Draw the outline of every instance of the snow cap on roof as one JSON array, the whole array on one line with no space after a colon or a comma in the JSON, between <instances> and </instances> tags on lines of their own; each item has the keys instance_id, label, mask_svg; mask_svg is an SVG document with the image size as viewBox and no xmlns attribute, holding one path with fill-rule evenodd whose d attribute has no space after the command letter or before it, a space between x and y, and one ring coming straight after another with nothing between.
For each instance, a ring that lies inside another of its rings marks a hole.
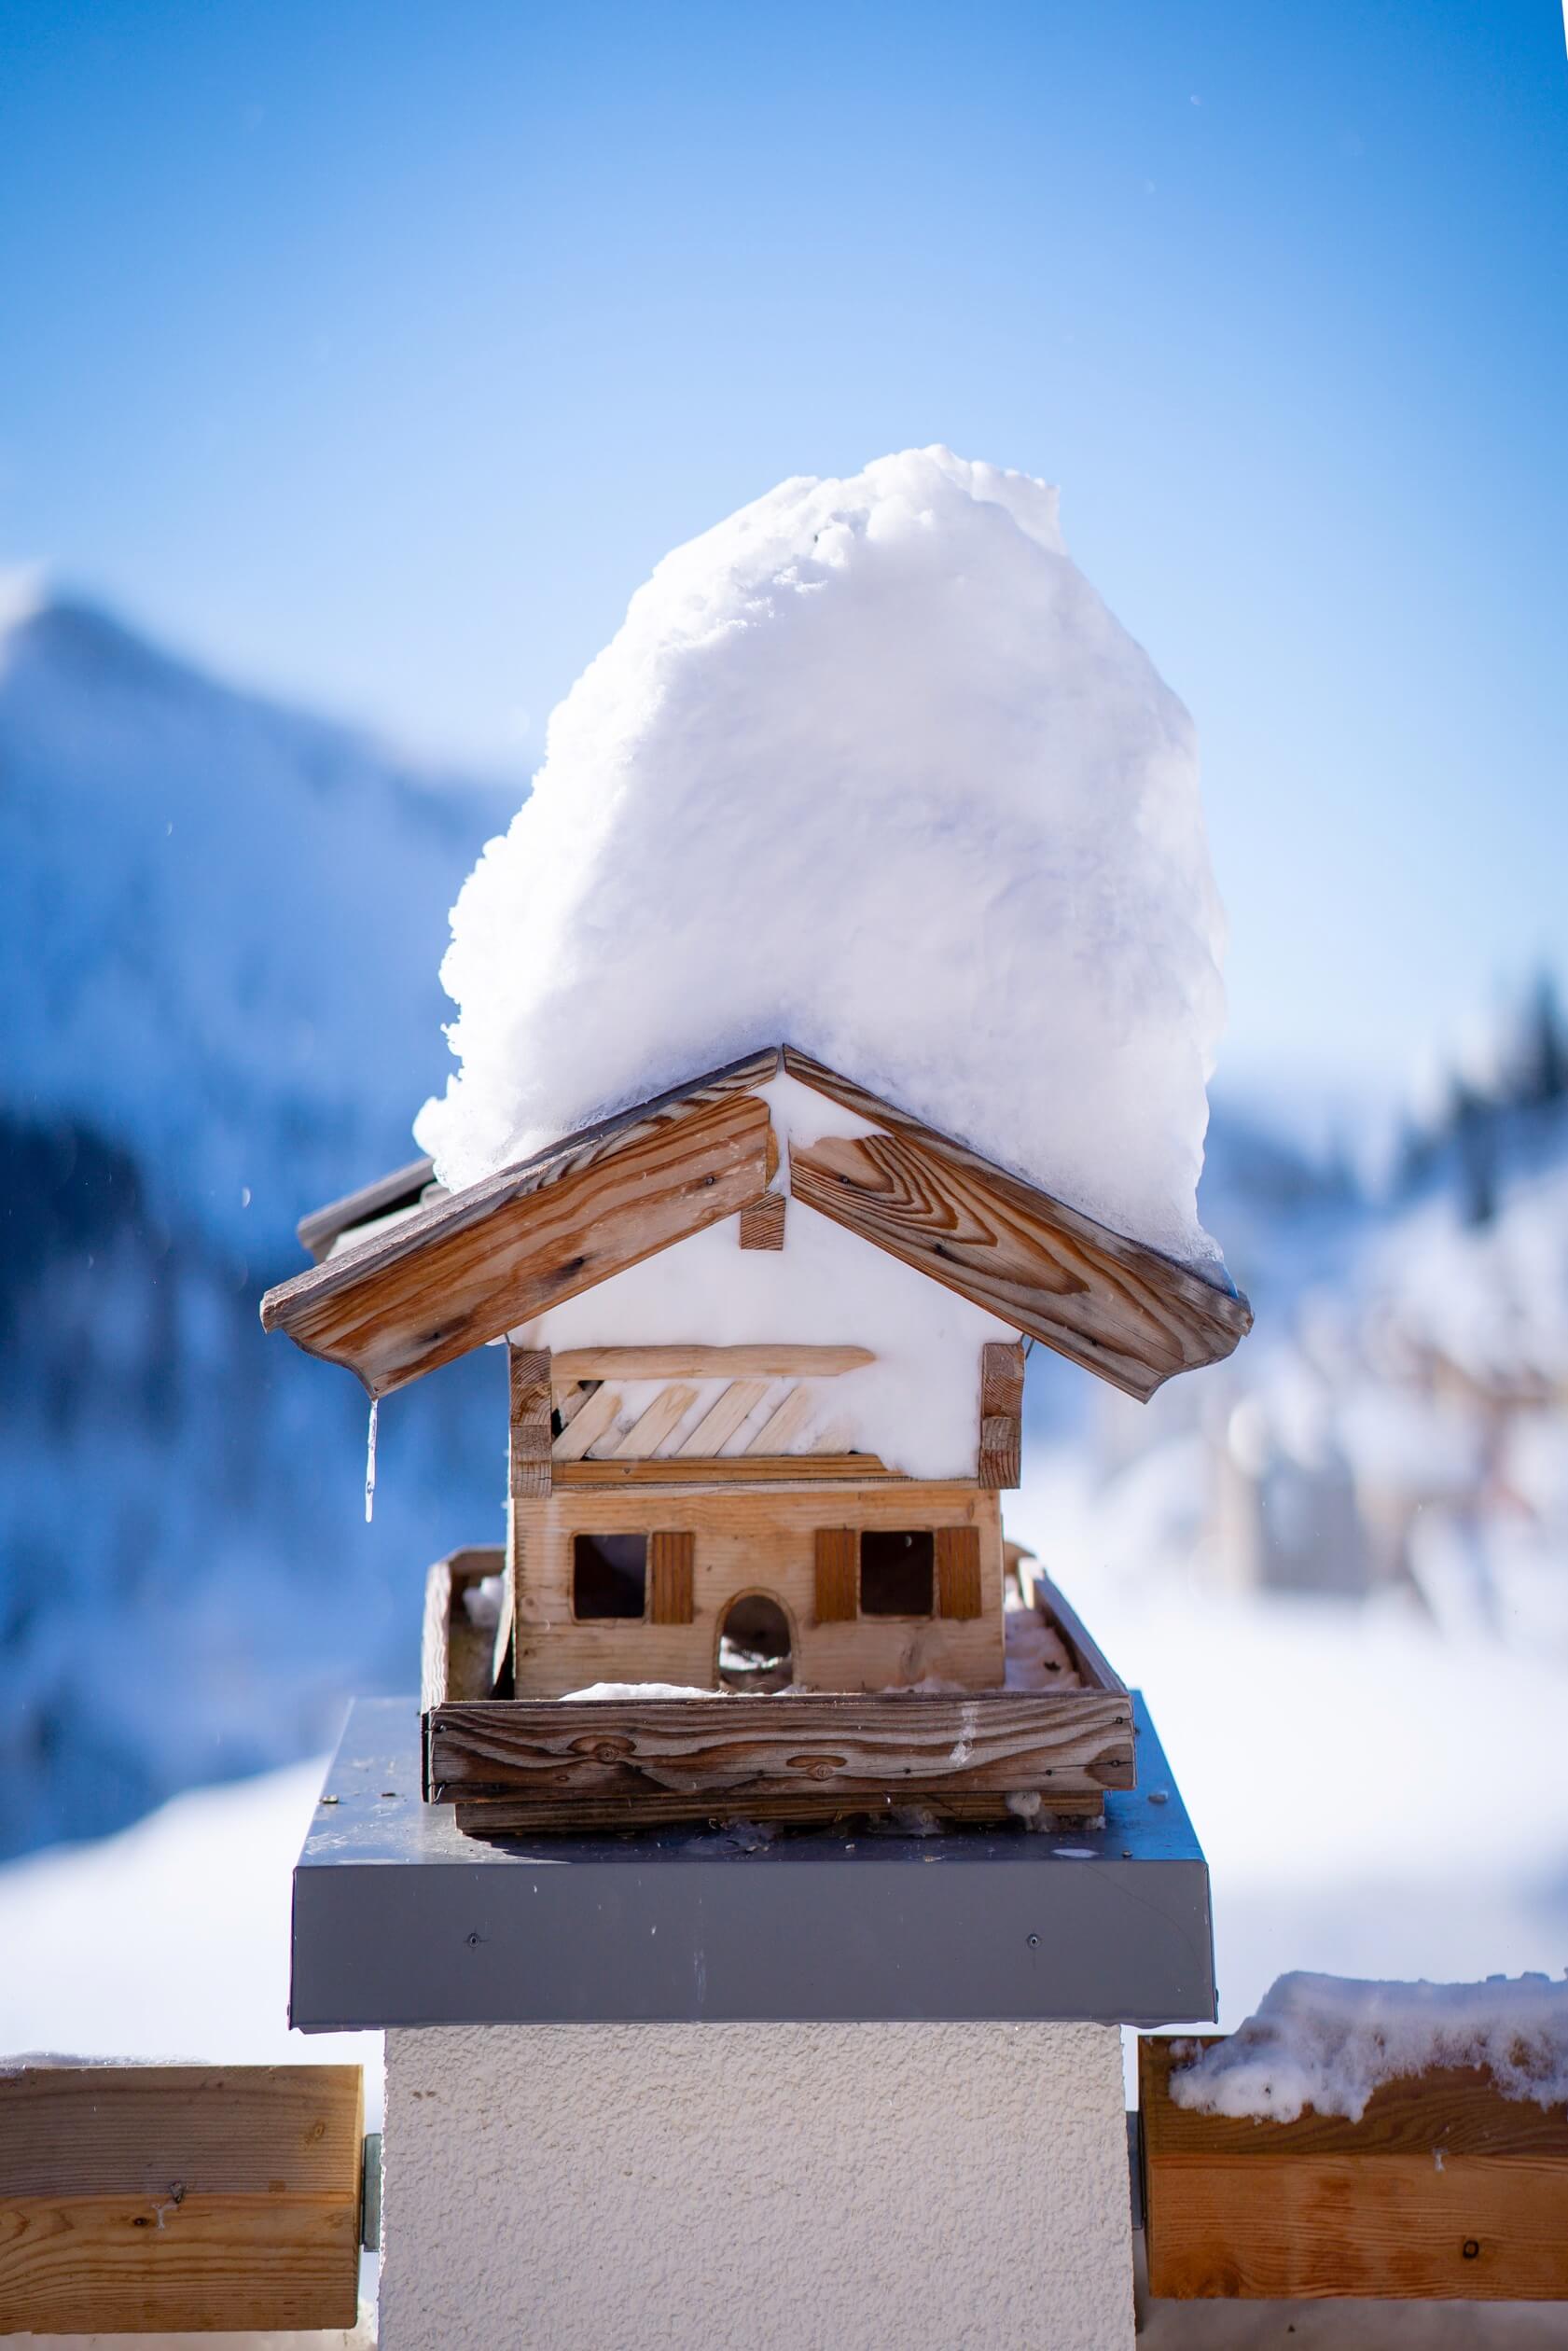
<instances>
[{"instance_id":1,"label":"snow cap on roof","mask_svg":"<svg viewBox=\"0 0 1568 2351\"><path fill-rule=\"evenodd\" d=\"M937 448L883 458L849 480L793 479L666 558L633 598L623 626L551 716L545 764L506 838L491 842L459 897L442 978L460 1009L449 1034L462 1067L415 1125L443 1183L461 1188L604 1115L761 1046L785 1039L1113 1228L1201 1266L1218 1256L1196 1221L1208 1077L1221 1018L1221 916L1207 858L1189 716L1063 550L1053 488Z\"/></svg>"}]
</instances>

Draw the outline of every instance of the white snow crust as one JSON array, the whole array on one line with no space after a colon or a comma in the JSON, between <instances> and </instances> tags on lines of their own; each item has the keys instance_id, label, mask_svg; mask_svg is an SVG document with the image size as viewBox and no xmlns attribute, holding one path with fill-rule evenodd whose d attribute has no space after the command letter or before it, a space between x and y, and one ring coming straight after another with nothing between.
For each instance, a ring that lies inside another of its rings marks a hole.
<instances>
[{"instance_id":1,"label":"white snow crust","mask_svg":"<svg viewBox=\"0 0 1568 2351\"><path fill-rule=\"evenodd\" d=\"M1438 2067L1483 2067L1505 2095L1550 2107L1568 2099L1568 1983L1534 1974L1468 1983L1375 1982L1294 1971L1279 1978L1241 2029L1170 2077L1173 2102L1194 2110L1290 2121L1306 2108L1359 2121L1379 2085Z\"/></svg>"},{"instance_id":2,"label":"white snow crust","mask_svg":"<svg viewBox=\"0 0 1568 2351\"><path fill-rule=\"evenodd\" d=\"M1222 1012L1221 919L1206 851L1189 716L1064 552L1051 487L935 448L882 458L848 480L794 478L665 559L632 600L624 625L551 716L545 762L506 837L491 842L459 897L441 978L460 1009L448 1034L462 1068L415 1125L445 1184L462 1187L602 1116L756 1048L788 1040L1105 1222L1201 1266L1218 1259L1196 1219L1208 1075Z\"/></svg>"}]
</instances>

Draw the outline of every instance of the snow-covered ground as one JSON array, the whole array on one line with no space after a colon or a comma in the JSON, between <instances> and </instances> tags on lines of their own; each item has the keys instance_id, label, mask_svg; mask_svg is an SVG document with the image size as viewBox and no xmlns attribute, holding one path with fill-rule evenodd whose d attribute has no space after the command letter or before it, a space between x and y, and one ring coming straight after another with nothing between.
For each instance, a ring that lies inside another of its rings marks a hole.
<instances>
[{"instance_id":1,"label":"snow-covered ground","mask_svg":"<svg viewBox=\"0 0 1568 2351\"><path fill-rule=\"evenodd\" d=\"M291 1875L323 1784L324 1760L233 1785L184 1794L126 1831L95 1843L56 1849L13 1862L0 1872L0 2054L253 2064L353 2062L366 2066L368 2127L379 2127L381 2044L379 2035L300 2036L287 2027Z\"/></svg>"}]
</instances>

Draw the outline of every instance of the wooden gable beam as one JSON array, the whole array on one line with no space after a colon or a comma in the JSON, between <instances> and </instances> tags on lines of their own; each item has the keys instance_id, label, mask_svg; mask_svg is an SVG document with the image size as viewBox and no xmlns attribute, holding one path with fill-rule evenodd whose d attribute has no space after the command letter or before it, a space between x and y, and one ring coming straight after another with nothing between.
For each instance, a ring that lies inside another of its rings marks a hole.
<instances>
[{"instance_id":1,"label":"wooden gable beam","mask_svg":"<svg viewBox=\"0 0 1568 2351\"><path fill-rule=\"evenodd\" d=\"M1135 1397L1145 1401L1168 1377L1228 1356L1252 1324L1251 1308L1242 1295L1209 1283L1161 1253L1113 1231L787 1046L783 1055L786 1072L885 1131L861 1139L831 1137L790 1148L790 1189L796 1198Z\"/></svg>"},{"instance_id":2,"label":"wooden gable beam","mask_svg":"<svg viewBox=\"0 0 1568 2351\"><path fill-rule=\"evenodd\" d=\"M425 1156L300 1218L296 1229L301 1245L317 1262L326 1258L339 1238L360 1225L395 1210L416 1205L434 1175L433 1162Z\"/></svg>"},{"instance_id":3,"label":"wooden gable beam","mask_svg":"<svg viewBox=\"0 0 1568 2351\"><path fill-rule=\"evenodd\" d=\"M458 1192L267 1293L260 1311L264 1329L284 1331L306 1351L353 1369L372 1396L384 1395L742 1208L766 1191L776 1158L768 1105L749 1090L776 1074L778 1049L770 1049L583 1131L532 1159Z\"/></svg>"}]
</instances>

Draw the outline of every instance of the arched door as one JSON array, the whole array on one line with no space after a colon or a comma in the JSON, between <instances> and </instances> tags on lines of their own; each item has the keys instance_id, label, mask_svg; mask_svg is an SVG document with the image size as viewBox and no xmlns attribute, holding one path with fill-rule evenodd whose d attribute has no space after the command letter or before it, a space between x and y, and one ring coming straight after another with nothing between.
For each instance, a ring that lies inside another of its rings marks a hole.
<instances>
[{"instance_id":1,"label":"arched door","mask_svg":"<svg viewBox=\"0 0 1568 2351\"><path fill-rule=\"evenodd\" d=\"M741 1594L731 1602L721 1622L717 1660L718 1679L723 1688L737 1691L771 1692L788 1686L793 1680L792 1641L789 1621L782 1607L767 1593L756 1592Z\"/></svg>"}]
</instances>

